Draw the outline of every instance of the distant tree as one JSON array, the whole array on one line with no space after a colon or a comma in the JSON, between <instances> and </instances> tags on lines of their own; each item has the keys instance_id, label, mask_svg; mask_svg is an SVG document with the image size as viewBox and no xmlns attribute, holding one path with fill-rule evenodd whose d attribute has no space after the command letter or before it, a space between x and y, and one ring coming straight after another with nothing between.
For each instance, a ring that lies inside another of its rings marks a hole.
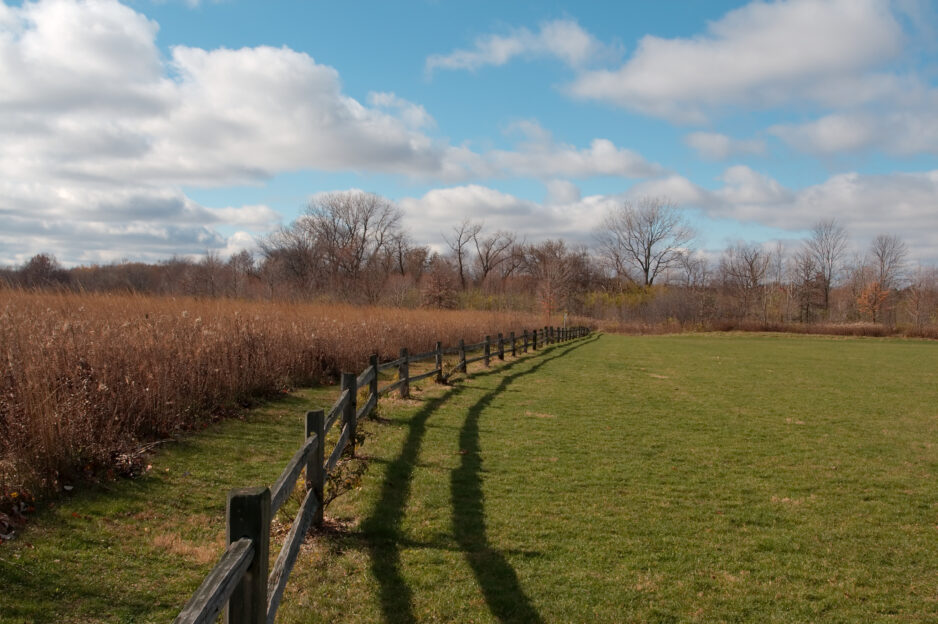
<instances>
[{"instance_id":1,"label":"distant tree","mask_svg":"<svg viewBox=\"0 0 938 624\"><path fill-rule=\"evenodd\" d=\"M876 280L882 289L887 291L898 287L903 276L908 252L906 244L897 236L880 234L873 240L869 252L871 263L876 275Z\"/></svg>"},{"instance_id":2,"label":"distant tree","mask_svg":"<svg viewBox=\"0 0 938 624\"><path fill-rule=\"evenodd\" d=\"M499 231L486 235L482 235L480 230L475 232L472 239L476 252L476 262L478 269L478 275L479 285L484 284L491 273L511 258L511 250L515 243L515 235L509 232Z\"/></svg>"},{"instance_id":3,"label":"distant tree","mask_svg":"<svg viewBox=\"0 0 938 624\"><path fill-rule=\"evenodd\" d=\"M816 263L815 254L806 246L794 253L789 262L790 283L794 292L794 297L798 304L799 312L798 316L800 321L805 323L812 322L815 317L815 310L823 305L824 291L824 285L825 281Z\"/></svg>"},{"instance_id":4,"label":"distant tree","mask_svg":"<svg viewBox=\"0 0 938 624\"><path fill-rule=\"evenodd\" d=\"M481 231L482 225L465 218L459 225L454 227L452 237L444 237L453 255L457 270L460 286L464 291L467 287L467 267L469 260L468 253L469 245Z\"/></svg>"},{"instance_id":5,"label":"distant tree","mask_svg":"<svg viewBox=\"0 0 938 624\"><path fill-rule=\"evenodd\" d=\"M571 291L575 272L574 262L563 240L549 240L527 247L525 267L525 272L535 280L537 298L544 312L546 323L551 324L553 316L567 305L567 298Z\"/></svg>"},{"instance_id":6,"label":"distant tree","mask_svg":"<svg viewBox=\"0 0 938 624\"><path fill-rule=\"evenodd\" d=\"M24 287L31 288L46 288L66 285L69 281L69 275L53 255L45 253L40 253L29 259L19 270L19 280Z\"/></svg>"},{"instance_id":7,"label":"distant tree","mask_svg":"<svg viewBox=\"0 0 938 624\"><path fill-rule=\"evenodd\" d=\"M737 298L742 316L748 316L756 303L764 303L764 282L767 274L771 258L759 245L739 243L726 249L720 262L720 272L725 285ZM765 305L761 306L763 321L765 320Z\"/></svg>"},{"instance_id":8,"label":"distant tree","mask_svg":"<svg viewBox=\"0 0 938 624\"><path fill-rule=\"evenodd\" d=\"M830 295L832 287L847 249L847 232L834 218L817 222L814 226L809 237L805 243L805 247L821 279L821 285L823 297L823 308L826 314L830 311Z\"/></svg>"},{"instance_id":9,"label":"distant tree","mask_svg":"<svg viewBox=\"0 0 938 624\"><path fill-rule=\"evenodd\" d=\"M600 228L595 234L599 254L619 278L625 277L643 286L651 286L659 275L680 263L681 254L685 252L694 235L678 208L667 200L656 197L643 197L636 202L628 201L607 213ZM638 275L637 280L633 275L633 269Z\"/></svg>"},{"instance_id":10,"label":"distant tree","mask_svg":"<svg viewBox=\"0 0 938 624\"><path fill-rule=\"evenodd\" d=\"M457 307L457 290L458 282L453 268L441 255L434 254L427 260L427 268L421 281L421 291L423 306L431 308L447 309Z\"/></svg>"}]
</instances>

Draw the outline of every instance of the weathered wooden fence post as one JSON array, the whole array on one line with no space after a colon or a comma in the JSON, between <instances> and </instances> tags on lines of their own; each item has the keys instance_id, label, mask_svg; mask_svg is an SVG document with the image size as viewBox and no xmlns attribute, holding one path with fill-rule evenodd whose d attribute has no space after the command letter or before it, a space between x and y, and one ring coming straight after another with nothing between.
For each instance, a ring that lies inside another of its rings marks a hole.
<instances>
[{"instance_id":1,"label":"weathered wooden fence post","mask_svg":"<svg viewBox=\"0 0 938 624\"><path fill-rule=\"evenodd\" d=\"M314 434L317 438L316 447L309 457L306 468L306 489L313 491L317 501L317 509L312 520L312 524L317 527L321 527L323 522L324 493L325 477L324 469L325 418L324 409L306 412L306 438Z\"/></svg>"},{"instance_id":2,"label":"weathered wooden fence post","mask_svg":"<svg viewBox=\"0 0 938 624\"><path fill-rule=\"evenodd\" d=\"M349 390L349 398L345 406L343 414L343 422L348 424L349 428L349 439L348 443L353 457L355 452L357 421L356 423L357 398L356 383L357 379L355 373L347 373L343 372L341 376L341 391Z\"/></svg>"},{"instance_id":3,"label":"weathered wooden fence post","mask_svg":"<svg viewBox=\"0 0 938 624\"><path fill-rule=\"evenodd\" d=\"M491 339L489 335L486 334L484 344L484 364L486 367L490 367L491 345Z\"/></svg>"},{"instance_id":4,"label":"weathered wooden fence post","mask_svg":"<svg viewBox=\"0 0 938 624\"><path fill-rule=\"evenodd\" d=\"M268 571L269 567L269 548L271 513L271 494L269 488L263 487L240 489L229 491L227 503L227 531L229 544L244 538L250 539L255 547L252 560L237 588L232 593L225 611L225 622L229 624L266 624Z\"/></svg>"},{"instance_id":5,"label":"weathered wooden fence post","mask_svg":"<svg viewBox=\"0 0 938 624\"><path fill-rule=\"evenodd\" d=\"M505 356L504 345L504 341L503 334L499 332L498 336L497 353L499 360L503 361Z\"/></svg>"},{"instance_id":6,"label":"weathered wooden fence post","mask_svg":"<svg viewBox=\"0 0 938 624\"><path fill-rule=\"evenodd\" d=\"M405 347L400 350L400 356L401 361L399 365L398 375L400 380L403 382L400 388L400 398L409 398L409 372L408 351Z\"/></svg>"},{"instance_id":7,"label":"weathered wooden fence post","mask_svg":"<svg viewBox=\"0 0 938 624\"><path fill-rule=\"evenodd\" d=\"M524 330L523 331L523 348L522 352L526 353L528 352L529 342L528 330L526 329Z\"/></svg>"},{"instance_id":8,"label":"weathered wooden fence post","mask_svg":"<svg viewBox=\"0 0 938 624\"><path fill-rule=\"evenodd\" d=\"M535 328L532 334L532 350L536 351L537 350L538 338L538 330L536 329Z\"/></svg>"},{"instance_id":9,"label":"weathered wooden fence post","mask_svg":"<svg viewBox=\"0 0 938 624\"><path fill-rule=\"evenodd\" d=\"M435 367L438 372L435 379L437 383L442 383L444 379L443 374L443 355L442 342L437 340L436 344Z\"/></svg>"},{"instance_id":10,"label":"weathered wooden fence post","mask_svg":"<svg viewBox=\"0 0 938 624\"><path fill-rule=\"evenodd\" d=\"M466 373L467 369L465 343L463 339L459 339L458 352L459 361L458 368L461 372Z\"/></svg>"},{"instance_id":11,"label":"weathered wooden fence post","mask_svg":"<svg viewBox=\"0 0 938 624\"><path fill-rule=\"evenodd\" d=\"M515 332L510 332L511 352L511 357L516 357L517 355Z\"/></svg>"},{"instance_id":12,"label":"weathered wooden fence post","mask_svg":"<svg viewBox=\"0 0 938 624\"><path fill-rule=\"evenodd\" d=\"M379 360L377 354L372 354L369 360L369 364L372 371L372 378L369 383L369 401L373 395L377 401L378 393L379 380L378 376L379 370ZM375 405L377 408L377 403Z\"/></svg>"}]
</instances>

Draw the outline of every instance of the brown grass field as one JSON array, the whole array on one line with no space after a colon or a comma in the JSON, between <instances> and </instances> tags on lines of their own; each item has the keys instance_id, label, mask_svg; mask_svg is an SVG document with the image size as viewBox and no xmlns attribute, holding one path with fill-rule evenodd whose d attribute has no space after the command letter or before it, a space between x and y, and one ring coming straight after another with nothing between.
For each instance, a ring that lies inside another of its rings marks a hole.
<instances>
[{"instance_id":1,"label":"brown grass field","mask_svg":"<svg viewBox=\"0 0 938 624\"><path fill-rule=\"evenodd\" d=\"M439 339L448 347L461 339L476 343L486 335L533 328L544 323L538 316L508 312L491 312L390 309L332 304L273 303L218 299L165 298L130 295L55 294L0 290L0 502L19 496L54 492L83 478L133 469L129 459L143 443L196 427L258 397L269 396L290 387L319 383L342 371L361 371L373 352L384 360L395 359L402 346L415 352L431 350Z\"/></svg>"}]
</instances>

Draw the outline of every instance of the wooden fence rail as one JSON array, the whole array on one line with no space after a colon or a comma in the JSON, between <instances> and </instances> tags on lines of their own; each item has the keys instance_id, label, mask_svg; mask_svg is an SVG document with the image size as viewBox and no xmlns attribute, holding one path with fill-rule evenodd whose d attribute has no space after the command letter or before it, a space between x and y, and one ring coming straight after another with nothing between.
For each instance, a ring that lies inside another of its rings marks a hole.
<instances>
[{"instance_id":1,"label":"wooden fence rail","mask_svg":"<svg viewBox=\"0 0 938 624\"><path fill-rule=\"evenodd\" d=\"M499 333L495 342L488 335L483 342L467 345L461 339L457 347L444 348L439 341L433 351L412 355L402 348L398 359L379 364L377 355L371 356L369 365L361 374L342 373L340 395L327 414L322 410L306 412L304 441L271 487L231 490L226 509L228 546L217 563L175 619L176 624L211 623L225 609L225 622L232 624L250 624L273 623L304 538L310 527L322 525L326 477L336 468L342 454L349 448L354 456L357 421L370 416L377 406L380 395L398 389L402 398L408 396L410 383L432 377L443 383L457 373L466 373L468 364L479 361L489 365L494 345L497 358L504 361L506 347L514 357L520 347L522 354L546 345L587 336L590 330L585 327L561 328L545 327L523 332L519 338L513 331L506 337ZM304 470L306 494L272 569L268 575L271 519L289 497ZM342 420L337 442L326 459L325 437L334 424ZM396 367L398 380L379 389L379 373ZM434 369L410 375L410 364L433 359ZM450 372L444 372L443 357L456 354L458 358ZM359 390L368 387L368 398L359 409L357 403ZM482 353L469 359L466 353Z\"/></svg>"}]
</instances>

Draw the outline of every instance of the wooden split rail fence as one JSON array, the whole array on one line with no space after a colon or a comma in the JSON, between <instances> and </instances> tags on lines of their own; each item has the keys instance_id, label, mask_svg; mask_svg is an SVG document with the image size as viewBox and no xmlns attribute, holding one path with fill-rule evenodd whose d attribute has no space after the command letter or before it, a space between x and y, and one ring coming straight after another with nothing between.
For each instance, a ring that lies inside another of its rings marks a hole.
<instances>
[{"instance_id":1,"label":"wooden split rail fence","mask_svg":"<svg viewBox=\"0 0 938 624\"><path fill-rule=\"evenodd\" d=\"M492 356L504 360L507 351L512 356L548 345L589 335L588 327L545 327L518 335L514 332L467 346L461 339L456 347L444 348L439 341L433 351L412 355L402 348L398 359L380 364L377 355L371 356L369 366L359 375L342 372L340 396L327 414L322 410L306 412L305 440L272 486L231 490L227 500L227 549L173 622L177 624L212 623L224 608L227 623L273 623L302 542L311 525L322 526L325 479L333 471L346 447L354 454L355 434L358 421L373 413L380 395L398 390L401 397L408 397L411 382L431 377L443 383L457 373L466 373L468 364L481 361L488 367ZM271 520L292 492L305 467L306 494L272 569L268 570ZM341 419L339 439L326 459L324 442L327 433ZM433 370L410 376L409 364L434 359ZM397 368L398 380L379 388L381 371ZM443 360L446 355L458 355L455 367L448 373L444 372ZM368 387L368 398L360 408L357 404L358 391Z\"/></svg>"}]
</instances>

